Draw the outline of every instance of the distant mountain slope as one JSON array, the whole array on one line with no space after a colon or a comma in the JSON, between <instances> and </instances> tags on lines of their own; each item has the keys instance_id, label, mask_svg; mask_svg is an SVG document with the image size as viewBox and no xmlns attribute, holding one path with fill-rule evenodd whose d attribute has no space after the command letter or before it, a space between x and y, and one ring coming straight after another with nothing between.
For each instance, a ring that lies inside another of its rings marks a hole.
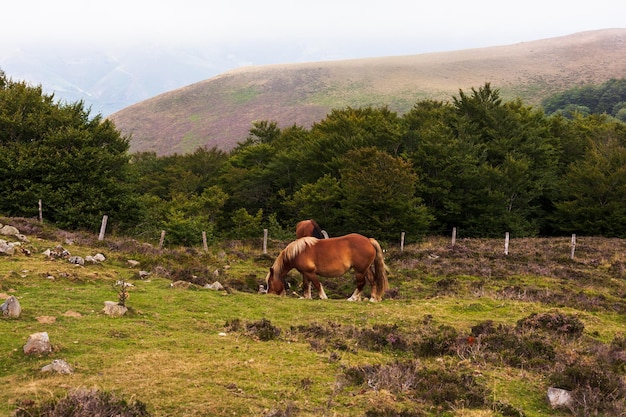
<instances>
[{"instance_id":1,"label":"distant mountain slope","mask_svg":"<svg viewBox=\"0 0 626 417\"><path fill-rule=\"evenodd\" d=\"M277 121L280 128L295 124L307 127L322 119L334 108L387 105L390 109L402 113L410 109L419 99L430 98L448 101L462 89L466 91L490 81L492 87L500 89L502 97L507 100L519 97L527 104L537 105L547 96L584 83L601 83L609 79L626 77L626 29L609 29L580 33L562 37L503 46L419 55L241 68L155 97L126 108L109 116L123 133L131 136L131 151L153 151L160 155L191 152L201 146L230 150L240 141L245 139L253 122L259 120Z\"/></svg>"}]
</instances>

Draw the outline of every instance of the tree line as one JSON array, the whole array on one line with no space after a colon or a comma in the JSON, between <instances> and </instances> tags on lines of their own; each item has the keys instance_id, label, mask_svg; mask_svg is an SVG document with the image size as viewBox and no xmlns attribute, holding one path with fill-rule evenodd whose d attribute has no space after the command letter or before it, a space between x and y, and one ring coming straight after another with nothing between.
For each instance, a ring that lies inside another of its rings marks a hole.
<instances>
[{"instance_id":1,"label":"tree line","mask_svg":"<svg viewBox=\"0 0 626 417\"><path fill-rule=\"evenodd\" d=\"M542 102L545 112L548 114L558 113L570 118L579 113L587 115L596 113L599 114L605 113L626 123L626 79L621 79L612 79L600 85L585 85L573 88L547 98Z\"/></svg>"},{"instance_id":2,"label":"tree line","mask_svg":"<svg viewBox=\"0 0 626 417\"><path fill-rule=\"evenodd\" d=\"M448 234L455 226L462 237L501 237L506 230L512 237L575 234L626 237L626 124L605 114L548 115L517 100L505 102L489 83L468 92L461 91L449 102L421 100L402 116L384 107L336 108L309 128L295 125L282 128L272 121L255 121L248 134L231 152L200 148L191 154L162 156L149 152L129 154L129 138L121 135L112 122L99 116L91 118L83 103L60 104L39 88L11 80L0 72L0 213L7 216L37 217L37 199L44 200L44 218L64 228L96 230L104 213L109 217L109 226L116 232L149 239L157 238L166 229L169 243L192 245L200 243L203 230L210 239L258 237L266 227L274 238L291 238L296 221L314 217L332 236L354 232L394 241L406 230L408 241L427 234Z\"/></svg>"}]
</instances>

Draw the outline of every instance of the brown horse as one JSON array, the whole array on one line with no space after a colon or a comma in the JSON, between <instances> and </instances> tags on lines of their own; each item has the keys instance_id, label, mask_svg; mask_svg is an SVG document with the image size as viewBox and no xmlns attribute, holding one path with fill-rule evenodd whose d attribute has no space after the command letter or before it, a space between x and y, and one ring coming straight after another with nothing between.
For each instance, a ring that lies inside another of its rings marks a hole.
<instances>
[{"instance_id":1,"label":"brown horse","mask_svg":"<svg viewBox=\"0 0 626 417\"><path fill-rule=\"evenodd\" d=\"M332 277L339 277L351 269L355 271L356 289L348 301L357 301L361 299L361 293L367 280L372 288L370 301L380 301L388 288L388 283L382 249L375 239L366 237L359 234L351 234L344 236L326 239L319 239L312 237L303 237L292 242L279 254L266 278L268 294L284 295L286 291L285 275L294 268L302 274L303 278L304 298L311 299L311 283L315 286L321 299L327 298L322 285L317 276Z\"/></svg>"},{"instance_id":2,"label":"brown horse","mask_svg":"<svg viewBox=\"0 0 626 417\"><path fill-rule=\"evenodd\" d=\"M321 228L316 221L312 219L307 219L309 220L304 220L297 223L296 228L296 239L304 237L311 236L315 237L319 239L324 239Z\"/></svg>"}]
</instances>

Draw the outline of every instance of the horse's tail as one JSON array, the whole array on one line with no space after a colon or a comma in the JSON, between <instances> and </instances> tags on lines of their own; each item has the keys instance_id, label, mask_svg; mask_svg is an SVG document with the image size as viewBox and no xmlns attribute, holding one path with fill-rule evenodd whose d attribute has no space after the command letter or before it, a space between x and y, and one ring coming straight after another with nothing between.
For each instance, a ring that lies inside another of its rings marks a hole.
<instances>
[{"instance_id":1,"label":"horse's tail","mask_svg":"<svg viewBox=\"0 0 626 417\"><path fill-rule=\"evenodd\" d=\"M374 239L370 237L370 241L376 250L376 254L374 262L374 272L373 270L374 279L372 293L372 298L376 301L381 301L389 287L387 275L387 267L385 263L382 249L379 243Z\"/></svg>"}]
</instances>

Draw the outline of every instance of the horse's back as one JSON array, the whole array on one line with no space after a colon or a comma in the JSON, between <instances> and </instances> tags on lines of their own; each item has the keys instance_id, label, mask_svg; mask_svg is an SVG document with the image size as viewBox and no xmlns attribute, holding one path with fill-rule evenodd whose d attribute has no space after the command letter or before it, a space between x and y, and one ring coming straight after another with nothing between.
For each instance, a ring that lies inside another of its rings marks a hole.
<instances>
[{"instance_id":1,"label":"horse's back","mask_svg":"<svg viewBox=\"0 0 626 417\"><path fill-rule=\"evenodd\" d=\"M365 265L369 267L376 254L376 250L367 237L356 233L352 233L347 235L320 240L315 244L315 251L318 259L327 258L341 258L344 263L348 263L356 268L359 268Z\"/></svg>"}]
</instances>

